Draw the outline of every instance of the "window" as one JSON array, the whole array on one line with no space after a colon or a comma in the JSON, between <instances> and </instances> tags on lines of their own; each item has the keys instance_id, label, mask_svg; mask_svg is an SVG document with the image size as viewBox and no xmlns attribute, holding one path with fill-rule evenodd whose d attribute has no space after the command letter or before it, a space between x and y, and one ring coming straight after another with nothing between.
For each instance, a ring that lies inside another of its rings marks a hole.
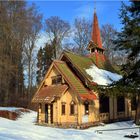
<instances>
[{"instance_id":1,"label":"window","mask_svg":"<svg viewBox=\"0 0 140 140\"><path fill-rule=\"evenodd\" d=\"M136 97L134 96L131 100L131 108L132 110L136 110L137 102L136 101Z\"/></svg>"},{"instance_id":2,"label":"window","mask_svg":"<svg viewBox=\"0 0 140 140\"><path fill-rule=\"evenodd\" d=\"M62 115L65 115L65 103L62 103Z\"/></svg>"},{"instance_id":3,"label":"window","mask_svg":"<svg viewBox=\"0 0 140 140\"><path fill-rule=\"evenodd\" d=\"M70 115L74 115L75 113L75 103L72 101L70 105Z\"/></svg>"},{"instance_id":4,"label":"window","mask_svg":"<svg viewBox=\"0 0 140 140\"><path fill-rule=\"evenodd\" d=\"M61 75L57 75L57 76L50 77L52 78L52 82L53 86L55 84L61 84L62 82L62 76Z\"/></svg>"},{"instance_id":5,"label":"window","mask_svg":"<svg viewBox=\"0 0 140 140\"><path fill-rule=\"evenodd\" d=\"M117 98L117 112L124 112L125 110L125 100L123 96L121 96Z\"/></svg>"},{"instance_id":6,"label":"window","mask_svg":"<svg viewBox=\"0 0 140 140\"><path fill-rule=\"evenodd\" d=\"M89 102L87 101L86 100L84 104L85 108L85 114L89 114Z\"/></svg>"},{"instance_id":7,"label":"window","mask_svg":"<svg viewBox=\"0 0 140 140\"><path fill-rule=\"evenodd\" d=\"M99 96L100 109L99 107L100 113L108 113L109 111L109 97L102 94Z\"/></svg>"}]
</instances>

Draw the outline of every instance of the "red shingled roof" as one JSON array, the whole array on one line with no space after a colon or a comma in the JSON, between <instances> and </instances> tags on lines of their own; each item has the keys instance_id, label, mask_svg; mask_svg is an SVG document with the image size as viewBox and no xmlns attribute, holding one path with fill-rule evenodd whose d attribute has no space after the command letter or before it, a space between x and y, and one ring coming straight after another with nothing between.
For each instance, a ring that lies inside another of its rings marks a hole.
<instances>
[{"instance_id":1,"label":"red shingled roof","mask_svg":"<svg viewBox=\"0 0 140 140\"><path fill-rule=\"evenodd\" d=\"M92 34L92 40L98 47L102 49L102 42L100 34L100 31L98 23L98 19L95 11L94 14L94 18L92 30L91 36Z\"/></svg>"},{"instance_id":2,"label":"red shingled roof","mask_svg":"<svg viewBox=\"0 0 140 140\"><path fill-rule=\"evenodd\" d=\"M78 95L82 98L81 99L85 101L86 100L92 100L92 101L97 99L97 96L94 94L80 94Z\"/></svg>"},{"instance_id":3,"label":"red shingled roof","mask_svg":"<svg viewBox=\"0 0 140 140\"><path fill-rule=\"evenodd\" d=\"M68 86L66 85L50 85L52 86L47 86L40 89L40 90L34 97L32 101L33 102L47 102L47 103L51 102L57 97L61 97L62 93L64 93L68 88Z\"/></svg>"}]
</instances>

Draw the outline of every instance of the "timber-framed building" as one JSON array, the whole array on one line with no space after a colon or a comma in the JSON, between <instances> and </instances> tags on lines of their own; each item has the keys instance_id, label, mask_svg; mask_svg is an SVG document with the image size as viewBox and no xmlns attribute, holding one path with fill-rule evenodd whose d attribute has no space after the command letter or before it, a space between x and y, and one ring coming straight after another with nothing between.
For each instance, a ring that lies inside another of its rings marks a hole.
<instances>
[{"instance_id":1,"label":"timber-framed building","mask_svg":"<svg viewBox=\"0 0 140 140\"><path fill-rule=\"evenodd\" d=\"M131 106L131 102L129 98L125 97L105 96L99 96L100 94L94 89L97 85L101 85L108 81L103 81L107 79L102 79L104 76L100 80L100 76L98 70L104 74L108 72L110 77L109 79L114 76L120 76L115 73L114 72L113 68L104 54L105 49L103 48L100 33L96 12L94 12L94 16L91 40L87 48L90 53L86 56L81 56L77 54L67 51L63 51L63 52L58 60L54 60L51 65L39 87L32 100L32 102L38 104L38 112L37 123L41 125L57 126L64 127L73 127L80 128L84 126L91 126L100 122L108 122L117 120L121 120L131 118L135 116L135 112ZM96 73L93 72L96 71Z\"/></svg>"}]
</instances>

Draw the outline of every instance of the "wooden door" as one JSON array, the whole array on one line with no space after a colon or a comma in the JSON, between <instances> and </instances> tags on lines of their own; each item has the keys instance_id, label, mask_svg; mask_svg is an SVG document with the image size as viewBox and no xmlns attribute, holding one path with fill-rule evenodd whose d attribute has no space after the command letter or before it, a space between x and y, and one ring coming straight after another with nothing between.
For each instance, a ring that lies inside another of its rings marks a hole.
<instances>
[{"instance_id":1,"label":"wooden door","mask_svg":"<svg viewBox=\"0 0 140 140\"><path fill-rule=\"evenodd\" d=\"M45 123L48 123L48 104L45 104Z\"/></svg>"},{"instance_id":2,"label":"wooden door","mask_svg":"<svg viewBox=\"0 0 140 140\"><path fill-rule=\"evenodd\" d=\"M53 123L53 105L52 103L50 107L51 117L51 123Z\"/></svg>"}]
</instances>

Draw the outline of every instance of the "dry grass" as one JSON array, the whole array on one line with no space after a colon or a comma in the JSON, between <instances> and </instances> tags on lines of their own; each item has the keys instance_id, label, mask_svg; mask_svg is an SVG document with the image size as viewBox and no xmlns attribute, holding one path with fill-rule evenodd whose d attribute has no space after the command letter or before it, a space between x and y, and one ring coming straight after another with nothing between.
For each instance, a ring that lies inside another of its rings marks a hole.
<instances>
[{"instance_id":1,"label":"dry grass","mask_svg":"<svg viewBox=\"0 0 140 140\"><path fill-rule=\"evenodd\" d=\"M21 114L26 112L27 113L31 112L27 109L21 108L22 109L18 109L14 111L2 110L0 110L0 117L6 118L11 120L15 120L20 117Z\"/></svg>"}]
</instances>

